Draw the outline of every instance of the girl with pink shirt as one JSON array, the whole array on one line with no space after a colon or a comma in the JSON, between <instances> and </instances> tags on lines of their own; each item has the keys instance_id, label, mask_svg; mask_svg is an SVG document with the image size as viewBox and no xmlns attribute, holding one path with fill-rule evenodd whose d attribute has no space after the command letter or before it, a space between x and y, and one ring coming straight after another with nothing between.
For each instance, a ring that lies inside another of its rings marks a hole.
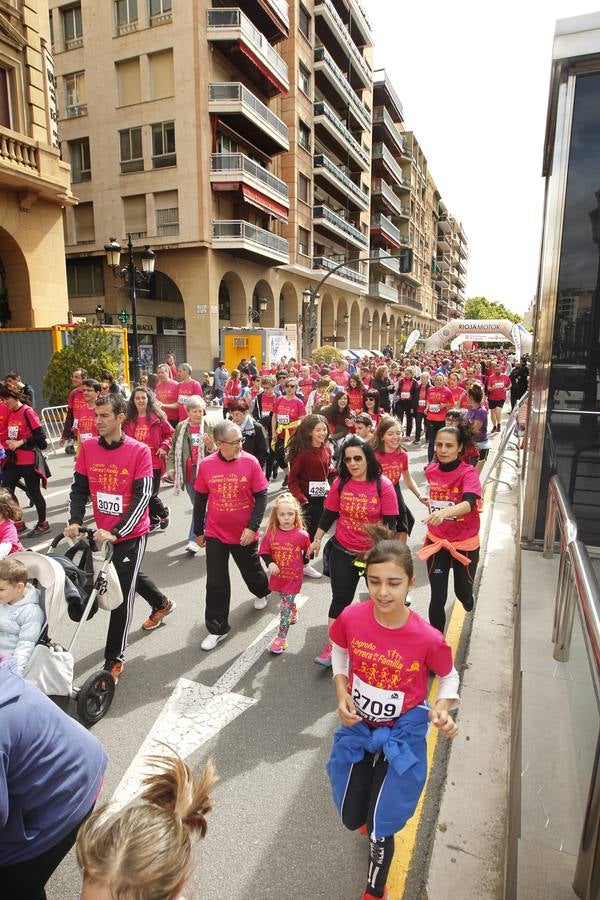
<instances>
[{"instance_id":1,"label":"girl with pink shirt","mask_svg":"<svg viewBox=\"0 0 600 900\"><path fill-rule=\"evenodd\" d=\"M11 496L7 490L0 489L0 560L4 559L11 554L17 552L22 551L23 547L18 539L17 530L14 523L21 519L21 512L18 503Z\"/></svg>"},{"instance_id":2,"label":"girl with pink shirt","mask_svg":"<svg viewBox=\"0 0 600 900\"><path fill-rule=\"evenodd\" d=\"M431 590L428 621L443 634L446 623L445 606L447 600L449 573L453 569L454 593L468 613L474 609L473 587L479 558L479 545L481 484L475 468L461 459L462 452L468 441L465 426L442 427L437 433L435 440L436 461L427 466L425 473L429 486L429 504L430 514L426 517L427 533L425 544L417 555L426 562Z\"/></svg>"},{"instance_id":3,"label":"girl with pink shirt","mask_svg":"<svg viewBox=\"0 0 600 900\"><path fill-rule=\"evenodd\" d=\"M300 505L290 492L285 492L277 497L273 505L266 531L261 543L259 553L266 565L269 576L269 589L280 592L280 620L278 633L267 649L273 654L281 654L287 647L287 636L290 625L297 621L297 610L295 599L301 588L304 568L310 543L309 535L303 527Z\"/></svg>"},{"instance_id":4,"label":"girl with pink shirt","mask_svg":"<svg viewBox=\"0 0 600 900\"><path fill-rule=\"evenodd\" d=\"M427 505L427 497L423 497L410 473L408 455L402 447L401 427L397 419L391 416L383 416L371 441L377 459L381 466L383 475L390 479L395 490L398 501L399 512L397 519L397 532L400 539L405 543L414 525L414 517L404 501L400 486L400 480L404 483L419 501Z\"/></svg>"}]
</instances>

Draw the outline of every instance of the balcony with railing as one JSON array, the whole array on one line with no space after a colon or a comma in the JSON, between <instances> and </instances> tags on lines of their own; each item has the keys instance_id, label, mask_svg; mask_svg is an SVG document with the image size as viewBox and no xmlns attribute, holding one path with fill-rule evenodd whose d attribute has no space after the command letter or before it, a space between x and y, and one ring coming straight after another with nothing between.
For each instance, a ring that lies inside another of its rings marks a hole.
<instances>
[{"instance_id":1,"label":"balcony with railing","mask_svg":"<svg viewBox=\"0 0 600 900\"><path fill-rule=\"evenodd\" d=\"M332 108L324 100L314 102L314 126L323 126L335 141L341 157L346 151L362 169L370 168L370 160L368 151L359 143Z\"/></svg>"},{"instance_id":2,"label":"balcony with railing","mask_svg":"<svg viewBox=\"0 0 600 900\"><path fill-rule=\"evenodd\" d=\"M289 150L289 136L288 129L284 122L276 115L246 87L239 82L224 82L209 84L209 112L216 114L225 122L229 124L240 134L269 155Z\"/></svg>"},{"instance_id":3,"label":"balcony with railing","mask_svg":"<svg viewBox=\"0 0 600 900\"><path fill-rule=\"evenodd\" d=\"M60 205L72 205L76 202L70 190L70 166L61 161L58 150L36 141L22 134L0 126L0 186L23 192L22 209L29 211L33 202L39 197Z\"/></svg>"},{"instance_id":4,"label":"balcony with railing","mask_svg":"<svg viewBox=\"0 0 600 900\"><path fill-rule=\"evenodd\" d=\"M271 95L288 91L289 87L288 67L284 60L242 10L238 8L224 8L219 7L207 10L207 39L228 49L230 55L234 55L236 65L265 93Z\"/></svg>"},{"instance_id":5,"label":"balcony with railing","mask_svg":"<svg viewBox=\"0 0 600 900\"><path fill-rule=\"evenodd\" d=\"M339 44L344 58L350 61L365 88L369 88L372 82L372 70L356 45L347 27L340 17L331 0L316 0L314 7L315 17L322 17L326 23L330 32Z\"/></svg>"},{"instance_id":6,"label":"balcony with railing","mask_svg":"<svg viewBox=\"0 0 600 900\"><path fill-rule=\"evenodd\" d=\"M383 282L375 282L370 284L368 292L370 297L371 297L389 302L398 303L398 289Z\"/></svg>"},{"instance_id":7,"label":"balcony with railing","mask_svg":"<svg viewBox=\"0 0 600 900\"><path fill-rule=\"evenodd\" d=\"M451 261L450 257L445 254L437 254L436 260L438 265L443 271L448 272L451 268Z\"/></svg>"},{"instance_id":8,"label":"balcony with railing","mask_svg":"<svg viewBox=\"0 0 600 900\"><path fill-rule=\"evenodd\" d=\"M289 6L287 0L246 0L234 0L235 6L240 8L267 39L274 44L289 36ZM222 0L218 0L213 6L232 6Z\"/></svg>"},{"instance_id":9,"label":"balcony with railing","mask_svg":"<svg viewBox=\"0 0 600 900\"><path fill-rule=\"evenodd\" d=\"M447 234L451 234L452 230L452 226L447 214L441 214L438 221L438 229Z\"/></svg>"},{"instance_id":10,"label":"balcony with railing","mask_svg":"<svg viewBox=\"0 0 600 900\"><path fill-rule=\"evenodd\" d=\"M394 185L403 190L410 190L411 186L410 179L405 179L400 166L394 158L385 144L381 142L374 144L372 148L372 158L375 170L380 170L382 164L392 178Z\"/></svg>"},{"instance_id":11,"label":"balcony with railing","mask_svg":"<svg viewBox=\"0 0 600 900\"><path fill-rule=\"evenodd\" d=\"M375 247L377 248L371 248L371 256L377 258L371 261L371 265L380 266L398 274L400 271L400 262L398 257L391 256L386 249Z\"/></svg>"},{"instance_id":12,"label":"balcony with railing","mask_svg":"<svg viewBox=\"0 0 600 900\"><path fill-rule=\"evenodd\" d=\"M381 213L378 213L371 216L371 234L374 234L381 238L387 243L397 248L402 244L402 236L400 230L394 225L390 219Z\"/></svg>"},{"instance_id":13,"label":"balcony with railing","mask_svg":"<svg viewBox=\"0 0 600 900\"><path fill-rule=\"evenodd\" d=\"M325 205L321 204L314 207L313 212L313 225L334 234L338 239L341 238L343 243L349 243L358 248L362 249L368 246L369 238L339 215L335 213Z\"/></svg>"},{"instance_id":14,"label":"balcony with railing","mask_svg":"<svg viewBox=\"0 0 600 900\"><path fill-rule=\"evenodd\" d=\"M243 220L215 220L212 224L212 244L214 249L232 250L240 256L263 262L267 261L274 265L289 264L289 248L288 241L264 229Z\"/></svg>"},{"instance_id":15,"label":"balcony with railing","mask_svg":"<svg viewBox=\"0 0 600 900\"><path fill-rule=\"evenodd\" d=\"M342 101L347 103L349 109L363 130L371 130L371 112L361 101L349 82L328 51L323 46L314 48L314 61L315 73L322 72L333 87L337 95Z\"/></svg>"},{"instance_id":16,"label":"balcony with railing","mask_svg":"<svg viewBox=\"0 0 600 900\"><path fill-rule=\"evenodd\" d=\"M422 302L415 299L399 291L398 299L400 304L411 309L422 312L423 309Z\"/></svg>"},{"instance_id":17,"label":"balcony with railing","mask_svg":"<svg viewBox=\"0 0 600 900\"><path fill-rule=\"evenodd\" d=\"M241 153L232 154L211 154L211 183L216 184L231 184L234 188L240 183L246 184L252 188L268 196L286 208L289 208L289 192L287 184L253 160Z\"/></svg>"},{"instance_id":18,"label":"balcony with railing","mask_svg":"<svg viewBox=\"0 0 600 900\"><path fill-rule=\"evenodd\" d=\"M369 196L349 178L342 170L340 166L335 164L325 154L315 154L314 158L313 171L316 179L327 181L328 191L345 204L349 199L352 209L368 210L369 205Z\"/></svg>"},{"instance_id":19,"label":"balcony with railing","mask_svg":"<svg viewBox=\"0 0 600 900\"><path fill-rule=\"evenodd\" d=\"M406 146L404 139L398 130L390 114L386 108L382 106L375 106L373 112L373 129L375 139L380 139L385 140L386 136L390 139L393 144L393 152L405 155L409 152Z\"/></svg>"},{"instance_id":20,"label":"balcony with railing","mask_svg":"<svg viewBox=\"0 0 600 900\"><path fill-rule=\"evenodd\" d=\"M410 207L403 205L400 199L383 179L375 179L372 184L372 194L374 199L378 198L393 214L401 218L410 218Z\"/></svg>"},{"instance_id":21,"label":"balcony with railing","mask_svg":"<svg viewBox=\"0 0 600 900\"><path fill-rule=\"evenodd\" d=\"M367 276L358 271L346 266L342 266L336 270L335 274L340 277L344 278L356 284L363 285L367 285ZM315 257L313 260L313 269L325 269L331 271L336 268L339 264L332 260L326 257Z\"/></svg>"}]
</instances>

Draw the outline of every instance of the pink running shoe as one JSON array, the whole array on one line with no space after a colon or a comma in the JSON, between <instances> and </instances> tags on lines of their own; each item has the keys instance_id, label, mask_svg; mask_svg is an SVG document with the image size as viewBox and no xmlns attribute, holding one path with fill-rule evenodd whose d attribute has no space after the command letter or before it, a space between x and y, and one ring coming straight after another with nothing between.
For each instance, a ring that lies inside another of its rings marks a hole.
<instances>
[{"instance_id":1,"label":"pink running shoe","mask_svg":"<svg viewBox=\"0 0 600 900\"><path fill-rule=\"evenodd\" d=\"M270 644L267 650L272 654L280 654L286 650L287 646L287 641L283 638L276 636Z\"/></svg>"},{"instance_id":2,"label":"pink running shoe","mask_svg":"<svg viewBox=\"0 0 600 900\"><path fill-rule=\"evenodd\" d=\"M314 660L315 663L323 667L331 667L332 664L331 661L332 643L328 641L321 652Z\"/></svg>"},{"instance_id":3,"label":"pink running shoe","mask_svg":"<svg viewBox=\"0 0 600 900\"><path fill-rule=\"evenodd\" d=\"M292 609L290 623L292 625L297 623L298 619L298 609L296 604L295 603L292 605Z\"/></svg>"}]
</instances>

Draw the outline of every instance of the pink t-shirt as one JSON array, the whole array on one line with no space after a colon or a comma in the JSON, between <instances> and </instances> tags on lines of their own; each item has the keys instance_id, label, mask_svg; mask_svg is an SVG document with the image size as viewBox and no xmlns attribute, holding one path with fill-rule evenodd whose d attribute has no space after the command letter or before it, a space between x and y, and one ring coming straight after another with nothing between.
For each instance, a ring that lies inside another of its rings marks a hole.
<instances>
[{"instance_id":1,"label":"pink t-shirt","mask_svg":"<svg viewBox=\"0 0 600 900\"><path fill-rule=\"evenodd\" d=\"M197 492L209 494L204 535L216 538L226 544L238 544L242 534L250 519L255 505L254 494L267 489L268 483L258 462L254 456L242 451L240 457L230 462L224 461L218 453L211 454L200 462L194 486Z\"/></svg>"},{"instance_id":2,"label":"pink t-shirt","mask_svg":"<svg viewBox=\"0 0 600 900\"><path fill-rule=\"evenodd\" d=\"M0 402L0 444L4 443L7 437L7 423L8 417L10 410L4 403Z\"/></svg>"},{"instance_id":3,"label":"pink t-shirt","mask_svg":"<svg viewBox=\"0 0 600 900\"><path fill-rule=\"evenodd\" d=\"M330 639L337 645L348 651L350 663L349 682L351 693L355 684L359 694L365 693L361 688L360 681L375 688L404 695L401 712L406 712L425 701L428 690L428 676L430 671L442 677L449 674L453 667L452 653L441 632L429 625L412 609L405 624L399 628L388 628L379 624L375 617L373 599L363 602L346 607L329 628ZM369 705L356 698L357 711L371 724L384 725L394 720L374 721L369 715Z\"/></svg>"},{"instance_id":4,"label":"pink t-shirt","mask_svg":"<svg viewBox=\"0 0 600 900\"><path fill-rule=\"evenodd\" d=\"M261 542L259 554L269 554L280 569L280 575L270 575L269 584L271 590L289 594L296 594L300 591L303 578L304 556L310 545L310 539L308 533L303 529L295 528L290 531L285 531L279 528L267 530Z\"/></svg>"},{"instance_id":5,"label":"pink t-shirt","mask_svg":"<svg viewBox=\"0 0 600 900\"><path fill-rule=\"evenodd\" d=\"M430 387L427 397L427 405L426 416L429 421L445 421L446 410L452 406L453 398L450 389L444 386L438 387L434 385Z\"/></svg>"},{"instance_id":6,"label":"pink t-shirt","mask_svg":"<svg viewBox=\"0 0 600 900\"><path fill-rule=\"evenodd\" d=\"M155 390L156 397L161 404L173 404L178 402L178 398L180 393L179 389L182 385L172 379L162 382L157 382ZM169 419L176 419L178 415L178 409L171 408L164 411Z\"/></svg>"},{"instance_id":7,"label":"pink t-shirt","mask_svg":"<svg viewBox=\"0 0 600 900\"><path fill-rule=\"evenodd\" d=\"M339 386L344 387L348 386L350 376L347 371L334 370L329 373L330 379L335 382Z\"/></svg>"},{"instance_id":8,"label":"pink t-shirt","mask_svg":"<svg viewBox=\"0 0 600 900\"><path fill-rule=\"evenodd\" d=\"M40 421L35 411L26 404L22 404L17 410L9 411L6 427L7 431L7 438L10 440L27 440L32 434L34 429L40 426ZM32 465L35 461L35 454L33 450L18 448L15 452L15 461L17 465Z\"/></svg>"},{"instance_id":9,"label":"pink t-shirt","mask_svg":"<svg viewBox=\"0 0 600 900\"><path fill-rule=\"evenodd\" d=\"M339 512L335 535L338 542L346 549L352 552L361 552L367 550L372 546L372 542L363 530L362 525L381 523L384 516L398 515L398 503L394 487L388 478L383 475L380 479L380 494L378 493L376 481L355 481L350 478L339 491L340 479L336 478L325 500L325 508L334 512Z\"/></svg>"},{"instance_id":10,"label":"pink t-shirt","mask_svg":"<svg viewBox=\"0 0 600 900\"><path fill-rule=\"evenodd\" d=\"M9 554L22 551L23 547L19 540L14 522L6 518L3 522L0 522L0 544L5 543L11 543L11 548Z\"/></svg>"},{"instance_id":11,"label":"pink t-shirt","mask_svg":"<svg viewBox=\"0 0 600 900\"><path fill-rule=\"evenodd\" d=\"M99 445L99 439L93 438L81 444L75 467L75 471L87 477L91 496L95 521L98 527L110 531L115 528L128 510L132 502L134 481L143 478L153 478L150 448L125 434L122 444L109 450ZM148 533L150 525L148 506L146 506L133 530L126 535L123 540L135 538Z\"/></svg>"},{"instance_id":12,"label":"pink t-shirt","mask_svg":"<svg viewBox=\"0 0 600 900\"><path fill-rule=\"evenodd\" d=\"M491 401L496 401L505 400L507 395L507 390L510 389L510 379L507 375L501 374L491 374L487 376L488 398Z\"/></svg>"},{"instance_id":13,"label":"pink t-shirt","mask_svg":"<svg viewBox=\"0 0 600 900\"><path fill-rule=\"evenodd\" d=\"M401 448L391 453L386 453L381 449L376 450L375 454L382 467L382 473L391 481L393 485L397 485L401 479L403 472L408 471L408 454Z\"/></svg>"},{"instance_id":14,"label":"pink t-shirt","mask_svg":"<svg viewBox=\"0 0 600 900\"><path fill-rule=\"evenodd\" d=\"M425 472L430 489L430 507L432 511L459 504L466 492L481 497L481 486L479 476L474 467L461 460L458 467L450 471L443 471L437 462L432 463L427 467ZM466 515L453 519L447 519L441 524L436 526L428 525L428 531L435 536L448 539L454 544L479 534L480 522L478 503Z\"/></svg>"},{"instance_id":15,"label":"pink t-shirt","mask_svg":"<svg viewBox=\"0 0 600 900\"><path fill-rule=\"evenodd\" d=\"M193 379L187 382L181 382L177 384L178 390L177 396L179 401L179 420L181 421L188 418L187 407L183 401L186 398L195 395L202 397L202 389L200 383Z\"/></svg>"},{"instance_id":16,"label":"pink t-shirt","mask_svg":"<svg viewBox=\"0 0 600 900\"><path fill-rule=\"evenodd\" d=\"M79 409L78 424L76 431L79 442L82 443L89 439L98 435L96 424L96 407L89 408L87 405Z\"/></svg>"}]
</instances>

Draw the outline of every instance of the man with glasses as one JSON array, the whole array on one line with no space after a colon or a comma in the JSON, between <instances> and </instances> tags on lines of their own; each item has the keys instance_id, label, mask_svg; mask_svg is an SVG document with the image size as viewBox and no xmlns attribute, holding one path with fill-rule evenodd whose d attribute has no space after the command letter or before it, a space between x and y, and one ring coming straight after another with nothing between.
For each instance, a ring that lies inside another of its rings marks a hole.
<instances>
[{"instance_id":1,"label":"man with glasses","mask_svg":"<svg viewBox=\"0 0 600 900\"><path fill-rule=\"evenodd\" d=\"M288 471L285 450L300 423L301 419L306 416L306 408L303 400L297 396L298 382L294 377L288 377L285 382L283 395L278 397L274 402L271 428L272 440L275 445L275 455L277 463L284 473L283 487L287 487L288 477Z\"/></svg>"},{"instance_id":2,"label":"man with glasses","mask_svg":"<svg viewBox=\"0 0 600 900\"><path fill-rule=\"evenodd\" d=\"M228 621L231 595L231 588L228 569L231 554L248 589L254 594L254 609L261 610L266 607L269 592L268 579L258 556L258 531L266 508L268 483L257 460L242 449L243 439L239 426L227 419L215 426L213 436L218 451L204 458L199 464L195 482L194 527L198 545L206 548L206 566L207 570L205 612L205 618L208 634L201 644L202 650L211 651L227 636L230 626Z\"/></svg>"}]
</instances>

